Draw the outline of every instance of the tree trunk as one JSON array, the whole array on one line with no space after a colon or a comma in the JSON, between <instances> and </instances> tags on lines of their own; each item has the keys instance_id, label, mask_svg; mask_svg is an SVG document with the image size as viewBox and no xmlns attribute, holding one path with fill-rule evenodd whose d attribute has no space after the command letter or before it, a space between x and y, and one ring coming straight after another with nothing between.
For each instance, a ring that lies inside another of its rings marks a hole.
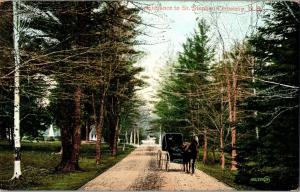
<instances>
[{"instance_id":1,"label":"tree trunk","mask_svg":"<svg viewBox=\"0 0 300 192\"><path fill-rule=\"evenodd\" d=\"M8 136L7 131L6 129L4 125L3 127L3 121L0 120L0 139L7 140L7 134Z\"/></svg>"},{"instance_id":2,"label":"tree trunk","mask_svg":"<svg viewBox=\"0 0 300 192\"><path fill-rule=\"evenodd\" d=\"M13 146L14 136L14 134L13 136L14 129L10 127L9 129L9 133L10 141L9 142L11 146Z\"/></svg>"},{"instance_id":3,"label":"tree trunk","mask_svg":"<svg viewBox=\"0 0 300 192\"><path fill-rule=\"evenodd\" d=\"M61 100L60 108L61 122L61 128L62 156L60 164L55 169L59 171L68 172L78 170L80 170L78 161L79 159L79 155L81 140L81 91L80 87L76 87L74 93L74 100L73 102L65 100ZM70 107L72 110L70 113ZM71 119L70 116L74 116Z\"/></svg>"},{"instance_id":4,"label":"tree trunk","mask_svg":"<svg viewBox=\"0 0 300 192\"><path fill-rule=\"evenodd\" d=\"M227 68L225 66L225 70L227 81L227 90L228 104L229 118L229 122L231 130L231 144L232 150L231 158L232 156L231 166L231 170L236 170L236 163L235 159L236 155L236 146L235 148L236 140L236 133L235 124L234 126L236 119L236 97L237 93L236 86L236 78L234 70L232 74L233 86L233 95L234 99L233 100L233 105L231 100L232 98L231 91L231 87L230 80L229 80Z\"/></svg>"},{"instance_id":5,"label":"tree trunk","mask_svg":"<svg viewBox=\"0 0 300 192\"><path fill-rule=\"evenodd\" d=\"M117 149L118 144L119 130L119 116L117 115L116 119L115 132L113 145L112 152L112 156L116 156L117 155L118 147Z\"/></svg>"},{"instance_id":6,"label":"tree trunk","mask_svg":"<svg viewBox=\"0 0 300 192\"><path fill-rule=\"evenodd\" d=\"M108 113L109 119L109 128L110 134L109 141L111 153L112 154L114 144L115 128L115 119L111 111Z\"/></svg>"},{"instance_id":7,"label":"tree trunk","mask_svg":"<svg viewBox=\"0 0 300 192\"><path fill-rule=\"evenodd\" d=\"M137 129L137 144L138 146L140 142L139 139L139 129Z\"/></svg>"},{"instance_id":8,"label":"tree trunk","mask_svg":"<svg viewBox=\"0 0 300 192\"><path fill-rule=\"evenodd\" d=\"M108 114L109 118L110 136L110 143L111 155L114 156L116 155L117 151L117 142L119 134L118 135L119 127L119 121L118 106L118 102L115 97L111 97L109 105L109 112Z\"/></svg>"},{"instance_id":9,"label":"tree trunk","mask_svg":"<svg viewBox=\"0 0 300 192\"><path fill-rule=\"evenodd\" d=\"M213 162L211 163L215 164L216 160L216 157L215 152L216 146L217 132L216 133L213 139L212 153L213 155Z\"/></svg>"},{"instance_id":10,"label":"tree trunk","mask_svg":"<svg viewBox=\"0 0 300 192\"><path fill-rule=\"evenodd\" d=\"M72 138L70 133L71 129L70 130L69 124L66 124L61 127L61 137L62 147L61 149L62 153L61 160L60 164L56 167L56 170L63 170L67 163L70 159L72 152Z\"/></svg>"},{"instance_id":11,"label":"tree trunk","mask_svg":"<svg viewBox=\"0 0 300 192\"><path fill-rule=\"evenodd\" d=\"M224 141L223 137L224 133L223 120L223 113L224 109L223 102L223 91L224 89L222 85L221 90L221 108L220 123L221 127L220 128L220 148L221 152L220 159L221 169L224 170L225 166L225 162L224 145Z\"/></svg>"},{"instance_id":12,"label":"tree trunk","mask_svg":"<svg viewBox=\"0 0 300 192\"><path fill-rule=\"evenodd\" d=\"M73 128L72 145L72 152L70 160L68 161L66 165L63 169L63 171L67 172L76 170L80 170L78 160L79 162L79 154L81 142L81 91L80 87L77 86L75 89L74 96L74 124Z\"/></svg>"},{"instance_id":13,"label":"tree trunk","mask_svg":"<svg viewBox=\"0 0 300 192\"><path fill-rule=\"evenodd\" d=\"M223 127L221 127L220 130L220 144L221 154L220 161L221 165L221 169L224 169L225 167L225 160L224 147L223 132Z\"/></svg>"},{"instance_id":14,"label":"tree trunk","mask_svg":"<svg viewBox=\"0 0 300 192\"><path fill-rule=\"evenodd\" d=\"M104 123L104 103L105 93L102 93L100 97L100 102L99 117L98 122L96 128L96 138L97 136L96 143L96 164L100 164L101 156L101 145L102 131Z\"/></svg>"},{"instance_id":15,"label":"tree trunk","mask_svg":"<svg viewBox=\"0 0 300 192\"><path fill-rule=\"evenodd\" d=\"M204 137L203 152L203 157L202 161L205 165L207 161L207 128L204 128Z\"/></svg>"},{"instance_id":16,"label":"tree trunk","mask_svg":"<svg viewBox=\"0 0 300 192\"><path fill-rule=\"evenodd\" d=\"M237 166L236 157L237 154L236 149L236 120L237 122L236 115L237 111L236 110L237 90L237 78L235 72L233 72L233 106L232 117L233 115L232 121L234 125L231 129L232 143L232 157L231 170L237 170Z\"/></svg>"},{"instance_id":17,"label":"tree trunk","mask_svg":"<svg viewBox=\"0 0 300 192\"><path fill-rule=\"evenodd\" d=\"M130 134L130 144L134 143L133 142L133 131L131 131Z\"/></svg>"},{"instance_id":18,"label":"tree trunk","mask_svg":"<svg viewBox=\"0 0 300 192\"><path fill-rule=\"evenodd\" d=\"M133 143L136 144L136 128L134 128L133 131Z\"/></svg>"},{"instance_id":19,"label":"tree trunk","mask_svg":"<svg viewBox=\"0 0 300 192\"><path fill-rule=\"evenodd\" d=\"M125 143L128 144L128 132L126 130L125 137Z\"/></svg>"},{"instance_id":20,"label":"tree trunk","mask_svg":"<svg viewBox=\"0 0 300 192\"><path fill-rule=\"evenodd\" d=\"M255 81L255 77L254 70L255 60L252 56L251 61L251 62L253 66L251 70L252 78L252 82L254 85ZM256 133L256 138L258 141L259 137L259 131L258 126L255 127ZM256 89L254 86L253 91L253 95L256 96ZM254 111L254 116L256 119L257 115L257 111Z\"/></svg>"},{"instance_id":21,"label":"tree trunk","mask_svg":"<svg viewBox=\"0 0 300 192\"><path fill-rule=\"evenodd\" d=\"M89 133L90 129L89 131L90 124L90 120L88 119L86 123L86 129L85 140L88 141L89 141Z\"/></svg>"},{"instance_id":22,"label":"tree trunk","mask_svg":"<svg viewBox=\"0 0 300 192\"><path fill-rule=\"evenodd\" d=\"M20 70L19 72L20 62L19 42L20 32L20 14L18 13L18 9L20 5L20 1L13 1L13 23L14 35L13 33L14 41L14 51L15 63L14 84L14 144L15 152L14 169L14 173L12 179L17 179L22 175L21 170L21 155L20 148L21 150L20 131Z\"/></svg>"},{"instance_id":23,"label":"tree trunk","mask_svg":"<svg viewBox=\"0 0 300 192\"><path fill-rule=\"evenodd\" d=\"M72 104L74 104L69 101L65 100L60 100L59 105L59 115L61 119L60 119L59 123L61 128L60 130L61 134L61 138L62 152L61 161L59 165L57 165L55 169L58 171L61 171L66 165L69 160L70 160L72 152L72 130L70 125L72 120L67 117L70 117L71 115L68 110L68 106L69 108L73 108Z\"/></svg>"}]
</instances>

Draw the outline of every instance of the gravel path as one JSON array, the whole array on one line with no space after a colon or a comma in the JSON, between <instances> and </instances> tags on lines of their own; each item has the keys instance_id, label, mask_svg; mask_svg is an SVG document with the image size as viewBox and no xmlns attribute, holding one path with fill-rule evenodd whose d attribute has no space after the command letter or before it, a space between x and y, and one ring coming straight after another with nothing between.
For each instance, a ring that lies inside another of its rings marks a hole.
<instances>
[{"instance_id":1,"label":"gravel path","mask_svg":"<svg viewBox=\"0 0 300 192\"><path fill-rule=\"evenodd\" d=\"M79 190L173 190L234 190L221 182L197 169L194 175L186 174L181 171L181 166L178 164L171 163L169 172L162 170L158 170L156 162L156 154L159 147L153 146L143 146L139 147L117 164L105 172L83 186Z\"/></svg>"}]
</instances>

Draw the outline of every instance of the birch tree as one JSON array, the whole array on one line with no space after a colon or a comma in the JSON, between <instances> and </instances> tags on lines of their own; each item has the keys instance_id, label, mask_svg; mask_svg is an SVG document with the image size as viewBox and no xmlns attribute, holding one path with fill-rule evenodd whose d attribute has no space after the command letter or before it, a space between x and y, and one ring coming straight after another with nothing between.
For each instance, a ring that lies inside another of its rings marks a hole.
<instances>
[{"instance_id":1,"label":"birch tree","mask_svg":"<svg viewBox=\"0 0 300 192\"><path fill-rule=\"evenodd\" d=\"M20 54L19 45L21 29L20 26L20 15L19 11L20 5L20 1L13 1L13 24L14 34L13 32L14 50L15 67L14 78L14 140L15 154L14 169L14 173L12 179L17 179L22 175L21 168L21 148L20 127L20 70L19 72L20 64Z\"/></svg>"}]
</instances>

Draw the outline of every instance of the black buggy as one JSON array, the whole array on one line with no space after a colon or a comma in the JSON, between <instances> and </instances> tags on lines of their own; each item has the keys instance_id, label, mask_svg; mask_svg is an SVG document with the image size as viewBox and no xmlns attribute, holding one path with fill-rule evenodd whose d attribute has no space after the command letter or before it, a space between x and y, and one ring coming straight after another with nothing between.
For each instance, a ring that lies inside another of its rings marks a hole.
<instances>
[{"instance_id":1,"label":"black buggy","mask_svg":"<svg viewBox=\"0 0 300 192\"><path fill-rule=\"evenodd\" d=\"M165 168L167 172L169 169L170 162L183 164L183 153L182 149L183 143L183 135L180 133L165 133L162 139L162 148L158 150L157 156L157 160L158 166L160 169Z\"/></svg>"}]
</instances>

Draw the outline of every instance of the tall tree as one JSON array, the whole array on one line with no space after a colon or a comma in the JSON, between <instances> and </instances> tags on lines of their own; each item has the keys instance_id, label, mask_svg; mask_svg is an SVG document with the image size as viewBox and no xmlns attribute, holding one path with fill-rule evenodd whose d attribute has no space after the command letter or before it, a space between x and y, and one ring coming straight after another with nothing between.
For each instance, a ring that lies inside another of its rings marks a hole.
<instances>
[{"instance_id":1,"label":"tall tree","mask_svg":"<svg viewBox=\"0 0 300 192\"><path fill-rule=\"evenodd\" d=\"M231 156L232 160L231 163L231 170L237 170L236 154L237 155L236 141L237 137L237 125L241 120L243 116L243 111L238 111L239 103L242 103L245 97L249 96L249 89L245 85L247 81L251 80L251 67L253 67L253 57L248 52L249 46L247 42L242 42L235 44L231 51L225 53L224 57L222 66L226 84L225 83L226 90L226 94L228 106L228 122L231 132ZM236 116L239 114L239 118Z\"/></svg>"},{"instance_id":2,"label":"tall tree","mask_svg":"<svg viewBox=\"0 0 300 192\"><path fill-rule=\"evenodd\" d=\"M158 121L162 123L162 128L166 131L177 131L185 133L185 136L191 136L193 133L199 135L199 134L203 135L204 141L203 147L206 151L207 143L207 124L203 123L206 117L202 115L200 109L203 108L206 91L205 87L208 82L207 78L209 75L209 66L213 59L214 50L209 40L208 34L209 28L204 20L200 20L196 29L192 37L187 38L186 42L183 46L183 51L179 54L178 61L179 62L171 66L176 69L171 70L171 75L162 89L160 94L161 100L156 105L156 112L161 119ZM206 161L205 155L203 161Z\"/></svg>"},{"instance_id":3,"label":"tall tree","mask_svg":"<svg viewBox=\"0 0 300 192\"><path fill-rule=\"evenodd\" d=\"M41 14L33 15L28 25L33 30L43 31L35 35L31 38L28 48L34 48L46 56L35 62L38 62L39 70L48 75L52 75L58 84L53 96L57 98L57 109L58 111L57 122L61 129L62 143L62 157L61 162L57 167L58 170L69 171L80 169L78 163L81 138L81 111L83 91L84 87L88 86L92 83L95 83L94 79L90 78L89 74L94 63L93 61L88 62L90 53L94 59L94 52L99 42L97 32L100 20L97 11L94 15L94 10L98 8L101 3L95 2L71 2L63 4L56 2L40 2L36 4L27 3L28 10L35 10ZM32 46L40 43L40 47ZM94 66L97 71L97 66Z\"/></svg>"},{"instance_id":4,"label":"tall tree","mask_svg":"<svg viewBox=\"0 0 300 192\"><path fill-rule=\"evenodd\" d=\"M121 112L124 104L130 100L137 87L141 85L141 81L134 76L140 72L143 68L132 66L138 59L141 52L137 51L134 47L137 43L135 38L141 33L136 27L141 23L141 19L138 14L140 10L136 8L130 8L128 2L111 2L107 4L104 14L112 20L107 26L108 29L105 34L106 35L106 39L111 48L106 54L108 57L112 58L110 62L114 72L110 76L108 88L106 109L108 113L110 137L110 146L112 155L117 155L117 147L120 131Z\"/></svg>"},{"instance_id":5,"label":"tall tree","mask_svg":"<svg viewBox=\"0 0 300 192\"><path fill-rule=\"evenodd\" d=\"M62 162L57 168L65 171L70 170L67 165L70 159L79 155L69 155L78 150L79 142L78 137L80 125L75 125L74 123L80 123L79 116L74 114L79 111L79 108L82 104L80 99L74 98L81 98L88 103L85 99L94 94L94 102L92 105L95 110L92 110L96 127L97 136L96 149L96 162L99 163L100 159L100 147L102 131L104 121L105 107L108 111L108 116L111 120L109 124L111 135L110 141L111 145L112 153L116 155L116 145L119 132L119 118L121 106L126 95L135 91L135 86L141 82L135 78L135 74L139 73L142 69L133 67L133 63L137 60L139 53L132 48L136 44L135 38L139 33L136 28L140 21L138 14L138 9L132 8L125 2L71 2L66 4L43 2L31 6L43 13L31 20L29 26L33 29L42 31L41 36L51 38L47 41L42 39L37 35L31 40L31 44L42 44L45 48L38 50L49 54L37 62L44 68L45 73L53 75L58 84L55 94L60 111L58 114L57 121L61 128L63 152ZM67 7L71 9L68 11L61 11ZM70 161L78 163L78 159ZM77 169L78 165L72 166ZM81 69L81 73L76 72ZM58 4L62 7L57 8ZM74 118L66 118L70 116Z\"/></svg>"},{"instance_id":6,"label":"tall tree","mask_svg":"<svg viewBox=\"0 0 300 192\"><path fill-rule=\"evenodd\" d=\"M12 179L18 179L21 175L21 154L20 150L21 148L20 127L20 68L20 54L19 43L21 30L20 21L21 23L20 16L20 11L19 9L20 5L20 1L14 1L13 4L13 25L14 33L13 37L14 45L14 56L15 62L14 60L15 65L14 80L14 140L15 154L14 169L14 173Z\"/></svg>"},{"instance_id":7,"label":"tall tree","mask_svg":"<svg viewBox=\"0 0 300 192\"><path fill-rule=\"evenodd\" d=\"M48 125L51 123L51 116L48 112L46 99L49 94L50 88L47 83L46 77L26 64L25 63L37 56L37 55L25 49L25 44L27 43L24 39L24 34L28 31L27 30L21 30L19 39L20 55L20 60L24 61L20 65L19 69L20 111L20 136L31 136L35 138L40 136L40 131L46 130ZM1 28L0 33L1 41L0 39L1 53L0 69L1 77L1 117L1 132L2 138L6 138L12 128L13 114L14 107L13 106L13 94L14 74L15 70L13 68L14 64L13 45L13 13L12 9L13 7L11 2L6 2L1 5L2 14L1 12L0 22ZM24 27L26 12L20 3L19 9L21 14L20 29Z\"/></svg>"},{"instance_id":8,"label":"tall tree","mask_svg":"<svg viewBox=\"0 0 300 192\"><path fill-rule=\"evenodd\" d=\"M289 190L298 188L299 170L299 139L298 135L299 131L298 127L299 113L299 38L299 3L295 2L275 2L270 4L273 9L264 15L265 25L259 28L256 34L250 38L250 42L253 47L253 54L257 57L257 61L254 67L255 81L252 86L256 91L256 95L248 99L245 108L250 111L257 111L257 115L253 115L248 119L248 123L244 123L241 129L244 142L240 142L239 146L241 151L238 155L239 171L236 180L242 183L254 186L261 189L275 190ZM267 178L267 182L259 182L250 178Z\"/></svg>"}]
</instances>

